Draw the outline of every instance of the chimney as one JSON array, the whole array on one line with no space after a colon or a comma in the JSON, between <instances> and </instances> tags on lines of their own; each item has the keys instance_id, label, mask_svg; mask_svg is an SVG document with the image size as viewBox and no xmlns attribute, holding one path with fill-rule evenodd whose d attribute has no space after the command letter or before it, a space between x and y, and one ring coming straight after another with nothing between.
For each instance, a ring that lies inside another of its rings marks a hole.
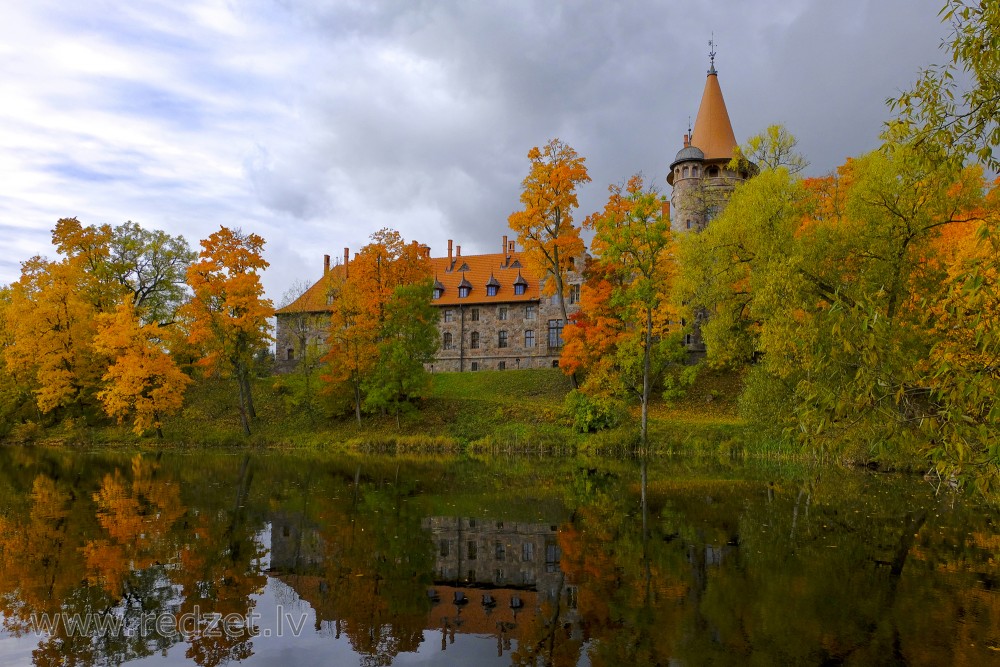
<instances>
[{"instance_id":1,"label":"chimney","mask_svg":"<svg viewBox=\"0 0 1000 667\"><path fill-rule=\"evenodd\" d=\"M506 250L508 246L508 238L505 234L502 238L502 243L501 252L502 254L506 254Z\"/></svg>"},{"instance_id":2,"label":"chimney","mask_svg":"<svg viewBox=\"0 0 1000 667\"><path fill-rule=\"evenodd\" d=\"M326 254L324 256L324 269L323 274L325 275L329 272L330 268L330 259L331 261L330 255Z\"/></svg>"},{"instance_id":3,"label":"chimney","mask_svg":"<svg viewBox=\"0 0 1000 667\"><path fill-rule=\"evenodd\" d=\"M349 259L349 248L344 247L344 277L347 278L349 277L349 271L348 267Z\"/></svg>"},{"instance_id":4,"label":"chimney","mask_svg":"<svg viewBox=\"0 0 1000 667\"><path fill-rule=\"evenodd\" d=\"M455 256L456 258L456 262L461 256L461 246L456 244L455 248L456 252Z\"/></svg>"},{"instance_id":5,"label":"chimney","mask_svg":"<svg viewBox=\"0 0 1000 667\"><path fill-rule=\"evenodd\" d=\"M685 133L684 135L683 144L684 148L686 148L690 146L690 139L689 135Z\"/></svg>"},{"instance_id":6,"label":"chimney","mask_svg":"<svg viewBox=\"0 0 1000 667\"><path fill-rule=\"evenodd\" d=\"M451 271L453 264L453 242L450 238L448 241L448 270Z\"/></svg>"},{"instance_id":7,"label":"chimney","mask_svg":"<svg viewBox=\"0 0 1000 667\"><path fill-rule=\"evenodd\" d=\"M515 241L509 241L508 248L508 254L513 254L515 251Z\"/></svg>"},{"instance_id":8,"label":"chimney","mask_svg":"<svg viewBox=\"0 0 1000 667\"><path fill-rule=\"evenodd\" d=\"M662 214L664 219L668 221L670 220L670 203L667 199L662 202Z\"/></svg>"}]
</instances>

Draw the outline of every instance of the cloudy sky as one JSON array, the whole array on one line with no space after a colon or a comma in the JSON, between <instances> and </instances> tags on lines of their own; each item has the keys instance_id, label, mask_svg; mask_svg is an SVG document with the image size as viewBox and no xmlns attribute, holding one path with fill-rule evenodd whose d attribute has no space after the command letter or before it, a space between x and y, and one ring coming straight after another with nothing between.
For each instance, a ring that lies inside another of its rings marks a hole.
<instances>
[{"instance_id":1,"label":"cloudy sky","mask_svg":"<svg viewBox=\"0 0 1000 667\"><path fill-rule=\"evenodd\" d=\"M639 171L661 185L700 99L708 62L708 41L714 32L720 81L739 141L778 121L798 137L815 175L829 172L848 156L873 149L887 113L885 98L911 85L919 69L946 59L938 45L947 32L936 17L943 0L713 0L699 3L670 0L439 0L137 0L125 1L0 0L0 285L17 279L20 262L34 254L53 255L49 234L57 218L75 216L86 224L132 221L185 237L194 246L222 224L260 234L268 241L265 287L276 302L293 282L319 278L323 254L341 255L345 246L356 250L380 227L391 227L443 254L450 237L467 253L495 251L516 207L530 148L557 136L585 156L593 182L581 189L579 219L602 206L607 186Z\"/></svg>"}]
</instances>

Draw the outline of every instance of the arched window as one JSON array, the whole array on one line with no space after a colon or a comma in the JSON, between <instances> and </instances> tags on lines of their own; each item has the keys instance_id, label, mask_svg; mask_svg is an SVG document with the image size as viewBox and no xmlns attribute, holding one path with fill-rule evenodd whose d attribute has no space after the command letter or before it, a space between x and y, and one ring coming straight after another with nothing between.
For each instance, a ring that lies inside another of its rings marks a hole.
<instances>
[{"instance_id":1,"label":"arched window","mask_svg":"<svg viewBox=\"0 0 1000 667\"><path fill-rule=\"evenodd\" d=\"M684 168L683 166L683 177L685 177L685 178L689 176L689 167L685 166Z\"/></svg>"},{"instance_id":2,"label":"arched window","mask_svg":"<svg viewBox=\"0 0 1000 667\"><path fill-rule=\"evenodd\" d=\"M711 178L718 177L719 173L719 172L718 168L713 166L714 167L709 167L707 171L707 176Z\"/></svg>"}]
</instances>

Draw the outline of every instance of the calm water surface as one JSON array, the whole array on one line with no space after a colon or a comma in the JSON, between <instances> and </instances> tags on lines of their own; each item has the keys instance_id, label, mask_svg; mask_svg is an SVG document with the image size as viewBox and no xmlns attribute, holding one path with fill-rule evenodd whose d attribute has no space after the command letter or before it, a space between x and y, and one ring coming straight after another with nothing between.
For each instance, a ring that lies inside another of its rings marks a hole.
<instances>
[{"instance_id":1,"label":"calm water surface","mask_svg":"<svg viewBox=\"0 0 1000 667\"><path fill-rule=\"evenodd\" d=\"M970 498L935 490L916 478L820 468L653 461L644 470L640 462L533 458L451 460L422 457L194 453L135 456L24 448L0 448L0 665L182 664L313 665L619 665L1000 664L1000 515Z\"/></svg>"}]
</instances>

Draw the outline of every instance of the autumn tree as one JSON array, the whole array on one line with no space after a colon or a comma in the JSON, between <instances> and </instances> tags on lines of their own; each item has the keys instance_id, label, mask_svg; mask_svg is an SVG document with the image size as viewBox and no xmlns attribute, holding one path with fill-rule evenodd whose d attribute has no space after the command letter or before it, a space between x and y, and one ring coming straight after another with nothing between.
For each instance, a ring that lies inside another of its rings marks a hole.
<instances>
[{"instance_id":1,"label":"autumn tree","mask_svg":"<svg viewBox=\"0 0 1000 667\"><path fill-rule=\"evenodd\" d=\"M988 258L972 229L996 229L995 197L985 198L981 172L975 168L957 169L948 162L928 161L910 147L899 144L849 161L831 178L802 180L783 168L766 171L736 189L727 208L704 232L681 239L682 298L707 305L711 315L703 330L711 363L734 365L755 362L747 379L742 400L749 415L768 428L778 423L813 448L837 450L848 456L865 459L918 450L949 475L965 473L985 484L995 474L994 437L999 414L991 399L976 405L965 398L986 396L993 382L990 369L998 344L990 333L992 292L969 293L989 281L984 272L978 282L956 268L956 239L970 248L964 255L982 270L988 266ZM976 312L972 349L961 367L942 345L955 335L945 333L961 312ZM959 367L983 381L942 387Z\"/></svg>"},{"instance_id":2,"label":"autumn tree","mask_svg":"<svg viewBox=\"0 0 1000 667\"><path fill-rule=\"evenodd\" d=\"M200 364L211 371L228 374L236 381L239 395L239 412L244 434L250 435L250 422L256 418L250 382L255 356L267 347L271 339L267 318L273 314L271 302L264 298L259 272L268 266L262 255L264 239L255 234L223 227L201 242L199 261L187 268L187 279L194 296L181 308L182 315L189 319L190 329L188 336L191 343L200 346L204 354Z\"/></svg>"},{"instance_id":3,"label":"autumn tree","mask_svg":"<svg viewBox=\"0 0 1000 667\"><path fill-rule=\"evenodd\" d=\"M370 241L342 271L330 271L329 300L332 310L327 352L328 373L324 376L333 391L347 390L359 425L363 409L402 408L402 403L421 394L427 381L422 362L428 358L428 341L432 335L436 346L436 309L429 311L430 287L426 291L426 309L419 303L421 291L431 276L429 262L415 243L405 243L397 231L384 229L373 234Z\"/></svg>"},{"instance_id":4,"label":"autumn tree","mask_svg":"<svg viewBox=\"0 0 1000 667\"><path fill-rule=\"evenodd\" d=\"M959 166L970 156L994 171L1000 167L1000 161L994 149L1000 144L1000 47L1000 4L978 0L946 0L940 13L943 21L951 25L951 35L941 45L950 55L950 62L924 69L913 88L887 101L898 116L889 123L889 132L897 139L908 141L926 156L947 157Z\"/></svg>"},{"instance_id":5,"label":"autumn tree","mask_svg":"<svg viewBox=\"0 0 1000 667\"><path fill-rule=\"evenodd\" d=\"M624 185L609 186L610 197L603 211L589 216L583 224L595 232L592 248L595 259L591 266L592 280L585 284L580 316L576 321L580 331L567 332L568 342L564 355L566 372L573 372L581 366L592 370L584 387L594 390L596 385L612 381L639 399L641 407L641 439L646 442L649 402L652 386L671 357L670 350L680 353L679 337L670 335L670 322L678 319L670 304L674 267L670 225L662 195L636 174Z\"/></svg>"},{"instance_id":6,"label":"autumn tree","mask_svg":"<svg viewBox=\"0 0 1000 667\"><path fill-rule=\"evenodd\" d=\"M114 360L103 376L106 386L96 394L109 415L117 418L120 424L129 414L133 416L133 430L138 436L152 427L162 439L162 418L180 410L183 404L184 391L192 380L181 371L165 347L160 325L154 322L143 325L131 304L123 303L114 312L98 316L98 330L94 340L95 351Z\"/></svg>"},{"instance_id":7,"label":"autumn tree","mask_svg":"<svg viewBox=\"0 0 1000 667\"><path fill-rule=\"evenodd\" d=\"M528 266L545 279L543 295L557 296L564 322L569 320L566 303L567 273L574 268L574 262L583 255L584 247L579 227L574 225L573 210L579 206L576 191L579 184L590 182L584 158L579 156L574 149L558 139L552 139L543 148L533 147L528 154L530 165L529 173L522 182L521 202L524 209L512 213L508 219L509 227L517 234L518 242L524 249L523 256Z\"/></svg>"}]
</instances>

